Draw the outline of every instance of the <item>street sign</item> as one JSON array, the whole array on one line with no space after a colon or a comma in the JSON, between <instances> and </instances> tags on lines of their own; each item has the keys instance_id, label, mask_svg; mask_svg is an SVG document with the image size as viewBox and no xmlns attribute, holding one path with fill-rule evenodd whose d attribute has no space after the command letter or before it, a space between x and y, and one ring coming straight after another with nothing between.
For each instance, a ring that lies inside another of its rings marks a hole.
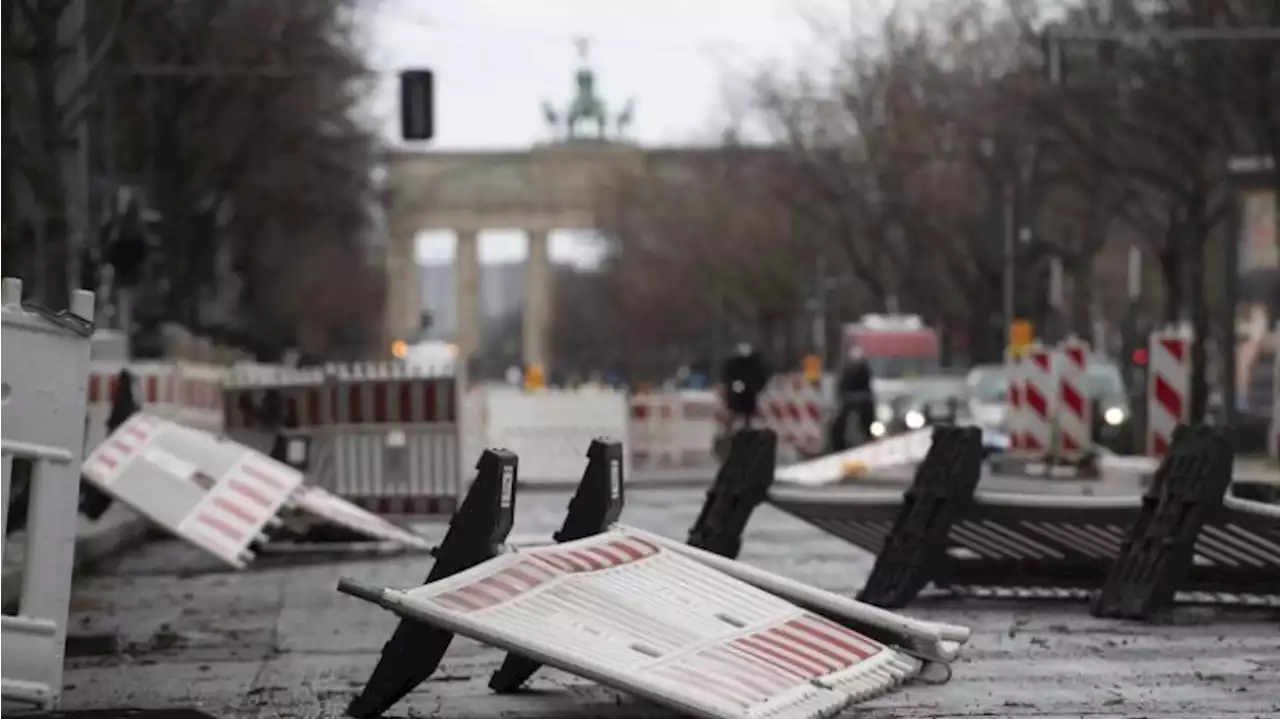
<instances>
[{"instance_id":1,"label":"street sign","mask_svg":"<svg viewBox=\"0 0 1280 719\"><path fill-rule=\"evenodd\" d=\"M822 372L821 359L817 354L808 354L803 361L803 373L806 380L810 382L816 382L820 381Z\"/></svg>"},{"instance_id":2,"label":"street sign","mask_svg":"<svg viewBox=\"0 0 1280 719\"><path fill-rule=\"evenodd\" d=\"M1034 340L1034 328L1031 320L1019 319L1013 321L1010 326L1009 340L1010 348L1015 350L1019 350L1030 346Z\"/></svg>"}]
</instances>

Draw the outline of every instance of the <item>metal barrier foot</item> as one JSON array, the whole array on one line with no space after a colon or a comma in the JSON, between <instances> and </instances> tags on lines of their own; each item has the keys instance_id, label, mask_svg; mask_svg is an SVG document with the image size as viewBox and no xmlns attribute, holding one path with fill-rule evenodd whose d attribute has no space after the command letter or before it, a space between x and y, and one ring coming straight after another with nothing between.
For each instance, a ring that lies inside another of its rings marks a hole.
<instances>
[{"instance_id":1,"label":"metal barrier foot","mask_svg":"<svg viewBox=\"0 0 1280 719\"><path fill-rule=\"evenodd\" d=\"M904 495L902 504L891 530L864 586L857 596L860 601L886 608L902 607L908 604L927 583L945 577L947 561L946 543L952 525L970 505L980 477L983 458L981 429L969 427L940 426L935 429L931 446L916 472L912 485Z\"/></svg>"},{"instance_id":2,"label":"metal barrier foot","mask_svg":"<svg viewBox=\"0 0 1280 719\"><path fill-rule=\"evenodd\" d=\"M553 536L560 543L578 540L601 533L618 521L624 505L623 444L616 440L600 438L593 441L587 453L588 463L577 489L568 506L568 511L561 529ZM509 653L500 668L491 676L489 687L499 693L510 693L519 690L541 665L537 662L521 655Z\"/></svg>"},{"instance_id":3,"label":"metal barrier foot","mask_svg":"<svg viewBox=\"0 0 1280 719\"><path fill-rule=\"evenodd\" d=\"M1098 617L1146 619L1168 607L1191 568L1195 545L1204 522L1221 510L1223 497L1232 479L1233 465L1233 443L1228 429L1206 426L1192 428L1180 425L1175 431L1169 448L1143 498L1141 512L1122 545L1101 590L1092 603L1091 612Z\"/></svg>"},{"instance_id":4,"label":"metal barrier foot","mask_svg":"<svg viewBox=\"0 0 1280 719\"><path fill-rule=\"evenodd\" d=\"M477 476L458 510L451 519L449 529L436 552L436 559L424 583L438 581L482 563L496 556L512 527L517 481L517 457L508 451L491 449L484 452L477 464ZM349 717L378 717L430 676L438 667L453 637L452 632L403 618L384 647L380 660L362 692L347 707ZM378 602L382 595L379 589L345 579L339 586L340 591Z\"/></svg>"},{"instance_id":5,"label":"metal barrier foot","mask_svg":"<svg viewBox=\"0 0 1280 719\"><path fill-rule=\"evenodd\" d=\"M777 434L767 429L743 429L733 435L727 457L720 467L699 514L689 532L687 544L735 560L740 552L743 532L755 507L766 499L769 487L773 483L777 453Z\"/></svg>"}]
</instances>

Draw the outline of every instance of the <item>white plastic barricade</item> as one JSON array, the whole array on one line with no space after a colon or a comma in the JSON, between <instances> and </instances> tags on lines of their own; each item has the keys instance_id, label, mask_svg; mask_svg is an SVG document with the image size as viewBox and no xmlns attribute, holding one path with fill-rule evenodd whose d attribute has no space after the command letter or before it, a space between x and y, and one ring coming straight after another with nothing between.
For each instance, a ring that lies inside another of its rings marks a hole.
<instances>
[{"instance_id":1,"label":"white plastic barricade","mask_svg":"<svg viewBox=\"0 0 1280 719\"><path fill-rule=\"evenodd\" d=\"M382 514L447 514L454 511L469 469L462 448L461 377L395 363L361 363L348 365L329 365L321 369L297 369L256 366L237 367L224 386L224 402L227 407L226 435L263 451L269 451L277 436L284 435L306 445L305 470L314 483L363 508Z\"/></svg>"},{"instance_id":2,"label":"white plastic barricade","mask_svg":"<svg viewBox=\"0 0 1280 719\"><path fill-rule=\"evenodd\" d=\"M1192 336L1179 328L1167 328L1152 333L1150 337L1147 396L1148 404L1146 451L1149 456L1163 457L1168 447L1175 427L1189 420L1190 406L1189 398L1191 367L1190 353Z\"/></svg>"},{"instance_id":3,"label":"white plastic barricade","mask_svg":"<svg viewBox=\"0 0 1280 719\"><path fill-rule=\"evenodd\" d=\"M137 413L101 444L84 462L83 475L97 486L162 527L238 569L247 565L254 557L248 546L266 540L262 532L302 482L302 475L291 467L274 461L241 445L143 413Z\"/></svg>"},{"instance_id":4,"label":"white plastic barricade","mask_svg":"<svg viewBox=\"0 0 1280 719\"><path fill-rule=\"evenodd\" d=\"M1078 462L1091 452L1093 423L1092 401L1088 384L1087 368L1090 349L1088 344L1075 338L1069 338L1060 344L1058 352L1060 369L1058 374L1057 421L1057 458L1070 462Z\"/></svg>"},{"instance_id":5,"label":"white plastic barricade","mask_svg":"<svg viewBox=\"0 0 1280 719\"><path fill-rule=\"evenodd\" d=\"M433 545L424 537L404 529L333 494L322 488L303 485L294 494L294 500L298 509L345 528L372 538L396 543L404 546L428 549Z\"/></svg>"},{"instance_id":6,"label":"white plastic barricade","mask_svg":"<svg viewBox=\"0 0 1280 719\"><path fill-rule=\"evenodd\" d=\"M594 438L605 436L627 441L628 435L629 402L625 393L606 389L562 390L552 389L527 392L513 388L484 387L473 390L478 407L472 413L484 422L481 426L469 429L476 434L469 446L502 447L520 456L520 481L526 483L575 481L580 478L587 462L586 451Z\"/></svg>"},{"instance_id":7,"label":"white plastic barricade","mask_svg":"<svg viewBox=\"0 0 1280 719\"><path fill-rule=\"evenodd\" d=\"M588 539L508 553L445 579L408 591L385 589L370 598L396 611L645 698L685 715L719 719L819 719L888 691L919 673L926 662L757 587L752 578L739 577L678 552L654 535L621 527ZM809 589L833 608L832 616L878 626L896 614ZM892 634L908 639L897 626Z\"/></svg>"},{"instance_id":8,"label":"white plastic barricade","mask_svg":"<svg viewBox=\"0 0 1280 719\"><path fill-rule=\"evenodd\" d=\"M16 615L2 617L2 674L0 693L5 701L17 701L48 707L55 705L61 692L64 652L74 559L79 489L78 475L82 449L94 301L92 293L81 291L74 293L69 314L22 306L22 281L6 277L3 282L3 491L0 503L0 536L7 535L5 529L15 469L26 466L29 485L27 536L22 573L22 589Z\"/></svg>"},{"instance_id":9,"label":"white plastic barricade","mask_svg":"<svg viewBox=\"0 0 1280 719\"><path fill-rule=\"evenodd\" d=\"M630 396L630 434L625 438L634 468L638 470L663 469L706 468L715 467L714 445L719 425L717 416L719 403L715 392L675 391Z\"/></svg>"},{"instance_id":10,"label":"white plastic barricade","mask_svg":"<svg viewBox=\"0 0 1280 719\"><path fill-rule=\"evenodd\" d=\"M227 373L226 367L174 360L160 360L128 363L105 361L93 361L89 380L86 437L86 450L93 450L107 435L106 425L119 390L118 383L121 370L127 369L132 377L131 391L138 408L194 428L212 432L221 431L224 419L220 385Z\"/></svg>"}]
</instances>

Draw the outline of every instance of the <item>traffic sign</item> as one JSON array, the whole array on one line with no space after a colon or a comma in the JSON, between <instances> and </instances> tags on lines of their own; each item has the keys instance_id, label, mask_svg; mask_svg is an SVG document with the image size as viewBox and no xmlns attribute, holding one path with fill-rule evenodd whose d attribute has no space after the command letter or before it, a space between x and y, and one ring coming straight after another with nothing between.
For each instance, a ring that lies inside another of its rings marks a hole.
<instances>
[{"instance_id":1,"label":"traffic sign","mask_svg":"<svg viewBox=\"0 0 1280 719\"><path fill-rule=\"evenodd\" d=\"M545 383L545 379L543 369L540 364L530 364L524 373L525 385L526 390L542 389Z\"/></svg>"},{"instance_id":2,"label":"traffic sign","mask_svg":"<svg viewBox=\"0 0 1280 719\"><path fill-rule=\"evenodd\" d=\"M1013 321L1010 326L1009 339L1009 344L1012 349L1019 350L1030 346L1034 340L1034 328L1031 320L1019 319Z\"/></svg>"},{"instance_id":3,"label":"traffic sign","mask_svg":"<svg viewBox=\"0 0 1280 719\"><path fill-rule=\"evenodd\" d=\"M816 382L820 381L822 372L821 359L817 354L808 354L803 361L803 373L806 380L810 382Z\"/></svg>"}]
</instances>

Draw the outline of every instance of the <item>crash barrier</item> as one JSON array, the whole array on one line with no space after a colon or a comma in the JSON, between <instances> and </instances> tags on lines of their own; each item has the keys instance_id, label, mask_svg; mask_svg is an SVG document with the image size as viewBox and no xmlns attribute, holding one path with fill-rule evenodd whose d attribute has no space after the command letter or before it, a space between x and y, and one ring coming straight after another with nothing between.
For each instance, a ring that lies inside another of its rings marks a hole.
<instances>
[{"instance_id":1,"label":"crash barrier","mask_svg":"<svg viewBox=\"0 0 1280 719\"><path fill-rule=\"evenodd\" d=\"M630 397L630 424L627 436L633 467L638 470L701 469L714 468L716 462L714 450L718 429L719 399L713 391L675 391L658 393L634 395Z\"/></svg>"},{"instance_id":2,"label":"crash barrier","mask_svg":"<svg viewBox=\"0 0 1280 719\"><path fill-rule=\"evenodd\" d=\"M1018 472L1025 471L1028 463L1082 467L1091 463L1096 455L1093 439L1093 411L1087 379L1087 368L1090 352L1089 344L1073 337L1069 337L1054 347L1046 347L1037 342L1027 347L1010 349L1006 355L1009 449L1005 464L1019 464Z\"/></svg>"},{"instance_id":3,"label":"crash barrier","mask_svg":"<svg viewBox=\"0 0 1280 719\"><path fill-rule=\"evenodd\" d=\"M981 473L981 443L976 428L936 428L933 443L906 494L827 486L816 488L773 484L770 474L719 478L741 482L741 487L717 487L709 497L738 496L738 502L726 508L704 507L702 515L751 511L751 500L762 498L774 506L878 556L860 600L890 608L907 605L927 583L960 593L990 596L1036 596L1067 597L1100 590L1092 609L1098 616L1148 617L1166 608L1174 599L1280 606L1280 506L1224 495L1231 478L1232 448L1224 428L1180 428L1144 496L1076 496L1000 493L975 490ZM707 548L735 546L735 537L712 537ZM732 518L718 523L729 531L740 531L746 520Z\"/></svg>"},{"instance_id":4,"label":"crash barrier","mask_svg":"<svg viewBox=\"0 0 1280 719\"><path fill-rule=\"evenodd\" d=\"M300 543L313 538L380 541L402 548L427 549L427 541L318 487L303 485L303 473L241 444L143 412L135 413L84 460L82 476L100 490L122 502L160 528L210 554L231 568L244 569L263 550L290 540Z\"/></svg>"},{"instance_id":5,"label":"crash barrier","mask_svg":"<svg viewBox=\"0 0 1280 719\"><path fill-rule=\"evenodd\" d=\"M1160 457L1166 453L1175 427L1190 420L1191 335L1187 328L1171 326L1151 333L1149 342L1148 363L1146 452L1149 456Z\"/></svg>"},{"instance_id":6,"label":"crash barrier","mask_svg":"<svg viewBox=\"0 0 1280 719\"><path fill-rule=\"evenodd\" d=\"M401 591L342 578L338 590L382 607L402 616L368 683L346 710L353 717L378 717L435 672L456 633L511 652L489 683L496 692L516 691L543 663L644 698L685 715L714 718L781 717L800 719L823 717L892 689L902 681L946 673L968 635L966 628L914 620L797 583L640 530L614 524L623 506L625 463L620 442L597 439L590 448L586 470L554 546L512 549L503 546L515 518L519 465L517 455L503 450L485 450L477 465L477 476L436 553L435 563L422 586Z\"/></svg>"},{"instance_id":7,"label":"crash barrier","mask_svg":"<svg viewBox=\"0 0 1280 719\"><path fill-rule=\"evenodd\" d=\"M88 404L85 448L89 451L98 446L107 434L113 406L121 399L120 393L124 385L133 406L164 418L205 431L219 432L223 424L223 411L220 385L228 371L226 367L174 360L159 360L143 362L96 361L92 363L88 386Z\"/></svg>"},{"instance_id":8,"label":"crash barrier","mask_svg":"<svg viewBox=\"0 0 1280 719\"><path fill-rule=\"evenodd\" d=\"M758 399L758 409L752 420L753 426L773 430L779 439L778 458L780 462L789 463L820 454L827 445L827 423L833 414L833 404L830 396L821 385L811 382L801 374L786 374L772 376ZM732 433L734 419L724 408L720 411L721 431L726 434Z\"/></svg>"},{"instance_id":9,"label":"crash barrier","mask_svg":"<svg viewBox=\"0 0 1280 719\"><path fill-rule=\"evenodd\" d=\"M304 369L260 366L235 367L224 383L225 431L228 438L262 451L304 471L316 485L378 514L435 514L452 512L461 493L464 471L461 463L463 430L462 397L465 377L396 363L365 363Z\"/></svg>"},{"instance_id":10,"label":"crash barrier","mask_svg":"<svg viewBox=\"0 0 1280 719\"><path fill-rule=\"evenodd\" d=\"M55 705L62 691L63 660L74 558L78 489L77 476L83 444L86 380L89 371L94 295L86 291L75 291L69 311L56 312L22 301L22 282L16 278L3 279L3 494L0 530L7 519L17 477L25 475L29 486L22 589L16 615L2 617L3 668L0 689L3 699L48 707Z\"/></svg>"},{"instance_id":11,"label":"crash barrier","mask_svg":"<svg viewBox=\"0 0 1280 719\"><path fill-rule=\"evenodd\" d=\"M628 437L629 427L629 402L626 393L608 389L550 389L528 392L506 387L477 387L467 394L468 419L473 421L468 428L467 452L474 457L484 446L503 446L523 458L522 481L528 483L572 481L582 475L581 448L598 436Z\"/></svg>"}]
</instances>

